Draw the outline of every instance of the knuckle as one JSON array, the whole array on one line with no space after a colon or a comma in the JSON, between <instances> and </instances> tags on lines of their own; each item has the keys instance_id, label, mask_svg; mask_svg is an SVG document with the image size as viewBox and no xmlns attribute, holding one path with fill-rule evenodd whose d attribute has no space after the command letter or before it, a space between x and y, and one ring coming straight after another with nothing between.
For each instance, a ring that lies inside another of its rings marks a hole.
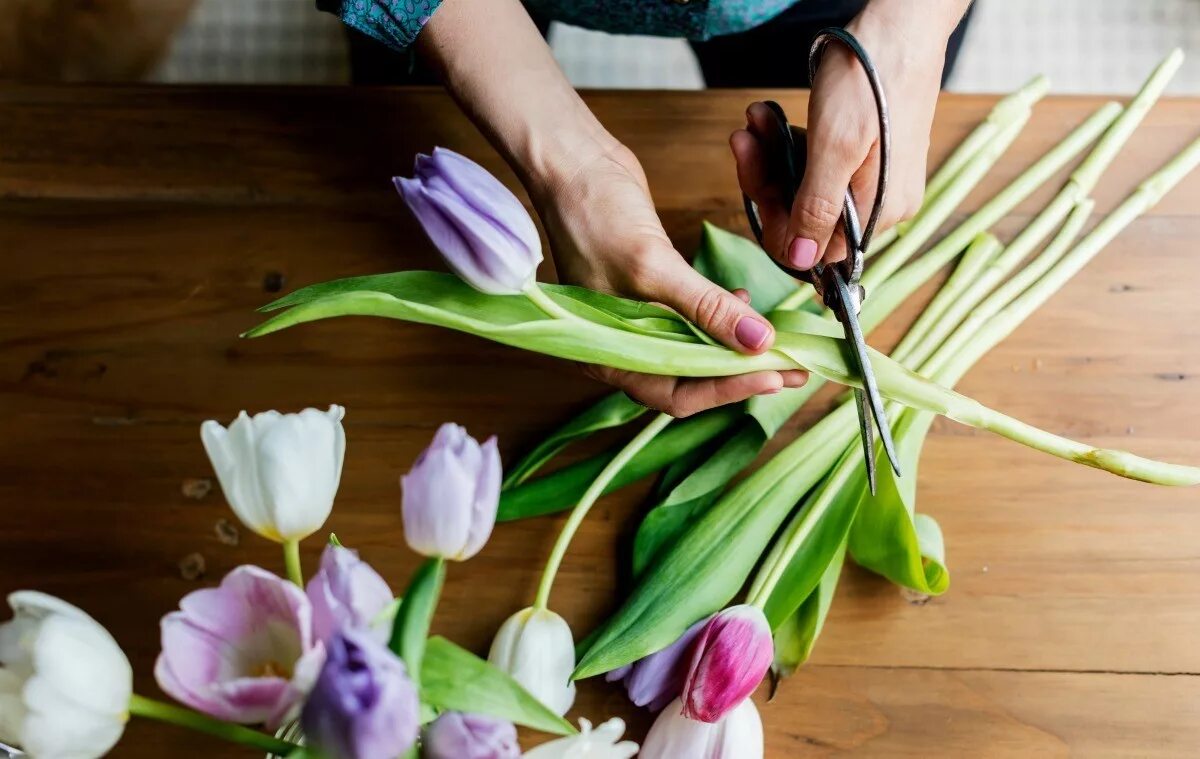
<instances>
[{"instance_id":1,"label":"knuckle","mask_svg":"<svg viewBox=\"0 0 1200 759\"><path fill-rule=\"evenodd\" d=\"M806 196L806 197L798 199L793 211L795 221L804 229L824 229L834 226L839 220L842 210L842 205L820 196Z\"/></svg>"},{"instance_id":2,"label":"knuckle","mask_svg":"<svg viewBox=\"0 0 1200 759\"><path fill-rule=\"evenodd\" d=\"M698 324L707 331L712 327L729 322L733 315L733 309L726 294L714 286L702 290L695 303L695 317Z\"/></svg>"}]
</instances>

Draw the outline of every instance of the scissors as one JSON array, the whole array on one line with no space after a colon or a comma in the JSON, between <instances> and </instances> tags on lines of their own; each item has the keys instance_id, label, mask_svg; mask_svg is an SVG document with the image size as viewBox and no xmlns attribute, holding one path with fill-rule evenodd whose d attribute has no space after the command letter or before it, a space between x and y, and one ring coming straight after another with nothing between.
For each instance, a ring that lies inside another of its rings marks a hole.
<instances>
[{"instance_id":1,"label":"scissors","mask_svg":"<svg viewBox=\"0 0 1200 759\"><path fill-rule=\"evenodd\" d=\"M859 283L863 266L863 260L883 205L887 186L890 155L890 121L884 91L876 69L865 50L851 33L841 28L827 28L818 33L811 48L809 58L810 81L814 78L824 50L831 41L843 44L855 55L866 73L873 92L878 112L880 164L876 195L866 227L860 225L854 196L850 188L846 188L842 217L848 252L846 260L831 264L818 264L808 271L795 270L772 258L779 267L789 274L811 284L842 325L850 352L852 365L862 379L862 388L854 390L868 482L873 495L876 488L876 469L873 421L893 471L900 477L899 461L858 317L866 293ZM790 125L782 108L776 101L766 101L778 128L767 140L768 165L780 172L789 198L794 198L804 174L807 154L805 130ZM743 195L746 212L754 235L763 245L763 230L757 207L748 196Z\"/></svg>"}]
</instances>

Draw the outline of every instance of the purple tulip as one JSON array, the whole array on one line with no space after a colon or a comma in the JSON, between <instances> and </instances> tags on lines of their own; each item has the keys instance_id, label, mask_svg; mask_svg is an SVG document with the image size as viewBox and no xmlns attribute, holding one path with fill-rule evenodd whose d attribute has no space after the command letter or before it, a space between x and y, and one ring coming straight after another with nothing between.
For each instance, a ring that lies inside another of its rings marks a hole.
<instances>
[{"instance_id":1,"label":"purple tulip","mask_svg":"<svg viewBox=\"0 0 1200 759\"><path fill-rule=\"evenodd\" d=\"M491 535L496 520L501 480L501 464L495 437L490 438L481 446L460 426L448 422L440 427L429 447L420 454L409 473L401 478L403 520L406 540L413 550L427 556L437 556L462 561L478 553Z\"/></svg>"},{"instance_id":2,"label":"purple tulip","mask_svg":"<svg viewBox=\"0 0 1200 759\"><path fill-rule=\"evenodd\" d=\"M729 607L713 616L702 629L694 644L691 661L683 692L683 715L693 720L709 723L717 722L744 701L761 682L773 660L773 644L770 626L762 610L752 604Z\"/></svg>"},{"instance_id":3,"label":"purple tulip","mask_svg":"<svg viewBox=\"0 0 1200 759\"><path fill-rule=\"evenodd\" d=\"M455 712L445 712L426 729L423 744L423 759L519 759L521 752L517 739L517 731L512 723L502 719L484 715Z\"/></svg>"},{"instance_id":4,"label":"purple tulip","mask_svg":"<svg viewBox=\"0 0 1200 759\"><path fill-rule=\"evenodd\" d=\"M439 146L431 155L420 154L416 157L413 178L394 177L394 184L450 268L469 285L484 293L503 295L519 294L532 285L542 255L540 238L531 217L513 193L482 167L461 155Z\"/></svg>"},{"instance_id":5,"label":"purple tulip","mask_svg":"<svg viewBox=\"0 0 1200 759\"><path fill-rule=\"evenodd\" d=\"M329 759L394 759L409 750L416 742L420 720L418 695L402 661L382 644L365 632L346 629L335 634L329 641L327 658L301 716L301 724L308 742Z\"/></svg>"},{"instance_id":6,"label":"purple tulip","mask_svg":"<svg viewBox=\"0 0 1200 759\"><path fill-rule=\"evenodd\" d=\"M708 620L704 619L696 623L671 645L634 663L608 673L605 678L610 682L623 680L629 698L636 706L648 708L652 712L659 712L669 703L680 696L691 664L693 645Z\"/></svg>"},{"instance_id":7,"label":"purple tulip","mask_svg":"<svg viewBox=\"0 0 1200 759\"><path fill-rule=\"evenodd\" d=\"M374 624L380 613L390 605L394 597L385 580L368 564L360 559L357 552L340 546L328 545L322 554L320 568L307 584L306 593L312 607L314 635L320 640L326 640L343 627L372 630L372 634L382 642L386 642L390 628L390 620L385 620L385 624Z\"/></svg>"},{"instance_id":8,"label":"purple tulip","mask_svg":"<svg viewBox=\"0 0 1200 759\"><path fill-rule=\"evenodd\" d=\"M324 645L313 636L311 607L305 594L295 585L257 567L245 566L231 570L218 587L191 592L181 600L180 610L166 615L161 622L162 651L155 666L155 676L161 688L180 702L221 720L245 724L265 723L270 730L293 718L316 678L325 656Z\"/></svg>"}]
</instances>

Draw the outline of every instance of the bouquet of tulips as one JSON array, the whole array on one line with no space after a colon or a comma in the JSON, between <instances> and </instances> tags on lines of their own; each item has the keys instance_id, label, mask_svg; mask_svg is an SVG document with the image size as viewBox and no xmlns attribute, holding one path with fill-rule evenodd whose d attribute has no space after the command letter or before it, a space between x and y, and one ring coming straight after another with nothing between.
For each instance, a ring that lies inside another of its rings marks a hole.
<instances>
[{"instance_id":1,"label":"bouquet of tulips","mask_svg":"<svg viewBox=\"0 0 1200 759\"><path fill-rule=\"evenodd\" d=\"M84 759L103 756L118 742L131 715L174 724L280 757L323 759L515 759L522 756L514 723L561 736L522 755L534 759L627 759L637 753L638 744L620 740L625 725L615 718L595 728L581 718L578 731L562 718L571 701L550 701L564 689L547 687L543 646L553 647L562 634L553 621L530 614L498 639L488 662L428 631L449 561L467 561L486 544L495 523L502 473L495 437L480 444L457 425L445 424L403 479L402 514L409 547L427 557L400 599L370 565L331 536L316 573L304 584L297 545L321 529L329 516L340 479L345 446L341 406L321 412L241 414L227 429L213 420L202 425L202 439L230 506L247 528L283 546L286 577L252 565L235 568L217 586L189 593L161 622L162 649L153 672L160 688L180 704L159 701L133 693L131 664L113 637L85 612L62 600L34 591L17 591L8 597L15 618L0 625L0 739L33 759Z\"/></svg>"},{"instance_id":2,"label":"bouquet of tulips","mask_svg":"<svg viewBox=\"0 0 1200 759\"><path fill-rule=\"evenodd\" d=\"M781 274L758 247L742 238L707 225L695 268L728 289L745 289L778 333L773 348L753 357L727 350L672 310L575 287L544 285L534 279L542 248L533 220L507 189L474 162L443 148L418 157L413 178L397 178L397 188L456 276L419 271L359 277L305 287L263 308L279 312L247 334L255 337L313 320L346 315L377 316L447 327L527 350L631 371L687 377L721 376L756 370L806 369L815 377L807 386L678 420L659 413L623 446L539 477L538 471L568 444L601 430L627 425L648 411L620 394L605 398L557 431L508 471L498 517L505 521L570 510L536 592L534 606L505 623L498 641L532 618L554 619L562 640L547 659L549 691L529 687L550 706L570 703L574 681L600 675L623 683L634 703L661 712L641 751L647 757L704 756L750 758L762 755L762 727L749 695L770 671L784 677L808 658L819 635L846 558L922 595L944 593L949 584L943 535L934 517L916 510L915 470L934 415L994 432L1056 457L1145 482L1176 486L1200 484L1200 468L1166 463L1072 441L1009 417L951 389L976 361L1015 329L1126 227L1200 163L1200 138L1145 179L1134 192L1086 233L1093 189L1183 61L1177 50L1159 65L1130 104L1106 103L984 205L926 249L960 203L1015 140L1049 85L1041 76L1000 102L929 180L925 202L914 219L879 237L863 282L869 296L860 318L868 332L948 264L959 262L950 278L890 357L877 353L871 357L907 476L901 480L883 468L877 494L867 488L852 401L845 401L749 475L734 481L824 381L858 386L834 318L815 301L811 288ZM662 470L656 503L644 514L633 545L633 585L617 612L571 651L571 631L546 609L556 571L579 525L602 494ZM1006 245L989 229L1079 155L1084 157L1049 204Z\"/></svg>"}]
</instances>

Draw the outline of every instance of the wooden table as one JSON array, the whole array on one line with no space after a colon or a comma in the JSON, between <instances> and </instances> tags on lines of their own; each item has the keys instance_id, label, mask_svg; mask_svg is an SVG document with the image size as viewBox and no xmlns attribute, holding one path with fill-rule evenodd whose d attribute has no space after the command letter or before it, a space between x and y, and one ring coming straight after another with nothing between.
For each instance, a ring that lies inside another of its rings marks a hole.
<instances>
[{"instance_id":1,"label":"wooden table","mask_svg":"<svg viewBox=\"0 0 1200 759\"><path fill-rule=\"evenodd\" d=\"M0 244L5 268L0 299L0 592L33 586L77 602L110 628L134 661L139 691L157 694L150 672L158 647L157 620L185 594L247 561L279 568L276 548L244 532L237 547L219 541L213 526L229 516L218 488L198 498L194 481L212 477L197 434L202 419L230 420L238 411L344 403L349 445L341 493L330 525L400 588L417 561L402 541L397 480L442 421L455 420L479 435L497 433L509 461L603 390L564 364L444 331L379 320L334 320L248 343L236 335L257 320L252 310L282 290L339 276L438 265L388 177L408 170L415 151L446 144L513 178L444 96L434 91L228 88L5 89L0 90ZM1200 745L1200 518L1196 493L1129 482L1036 454L1003 440L939 421L920 471L920 503L944 526L953 581L949 593L922 604L850 565L814 659L763 708L769 755L1192 756ZM1200 462L1200 324L1195 280L1200 273L1200 175L1190 177L963 381L966 393L1057 433L1179 461ZM587 95L602 120L642 158L667 229L682 251L694 248L702 219L744 230L726 137L755 93L601 93ZM543 519L501 526L481 557L452 569L436 629L481 652L502 618L528 603L559 520ZM582 636L617 599L615 552L647 490L644 484L602 501L567 558L553 604ZM1156 108L1096 190L1102 214L1198 131L1200 101L1170 101ZM1030 126L965 208L976 207L1100 103L1063 97L1041 103ZM231 755L228 750L176 730L134 723L116 757ZM946 96L939 108L932 158L939 159L987 113L991 98ZM576 713L597 719L623 714L639 740L649 724L612 686L584 685ZM1009 236L1057 189L1056 179L998 227ZM927 290L873 339L888 347L928 296ZM184 580L179 565L193 553L204 558L204 578ZM793 113L803 113L804 93L775 93ZM792 427L810 424L817 411L805 411ZM319 545L304 550L310 567Z\"/></svg>"}]
</instances>

